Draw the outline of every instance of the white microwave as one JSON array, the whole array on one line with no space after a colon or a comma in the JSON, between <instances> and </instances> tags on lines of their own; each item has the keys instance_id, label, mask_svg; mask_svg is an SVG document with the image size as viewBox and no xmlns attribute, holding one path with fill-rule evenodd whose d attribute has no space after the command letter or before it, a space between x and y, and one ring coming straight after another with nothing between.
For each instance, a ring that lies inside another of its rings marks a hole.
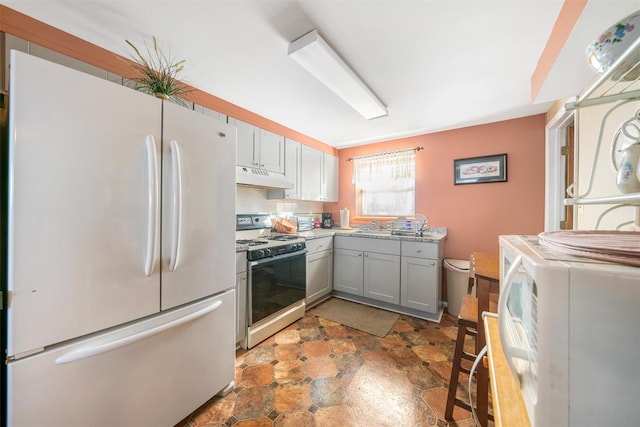
<instances>
[{"instance_id":1,"label":"white microwave","mask_svg":"<svg viewBox=\"0 0 640 427\"><path fill-rule=\"evenodd\" d=\"M520 386L531 424L535 427L640 426L640 347L640 268L600 262L555 253L539 245L537 236L500 236L500 293L498 316L501 343L510 368Z\"/></svg>"}]
</instances>

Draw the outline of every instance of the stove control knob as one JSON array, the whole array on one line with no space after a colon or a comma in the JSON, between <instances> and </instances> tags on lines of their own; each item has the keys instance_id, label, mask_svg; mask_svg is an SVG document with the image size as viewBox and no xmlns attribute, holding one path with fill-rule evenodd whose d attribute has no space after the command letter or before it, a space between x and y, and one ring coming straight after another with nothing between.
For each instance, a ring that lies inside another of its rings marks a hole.
<instances>
[{"instance_id":1,"label":"stove control knob","mask_svg":"<svg viewBox=\"0 0 640 427\"><path fill-rule=\"evenodd\" d=\"M256 251L256 254L257 258L263 258L265 256L264 251L265 250L260 250Z\"/></svg>"},{"instance_id":2,"label":"stove control knob","mask_svg":"<svg viewBox=\"0 0 640 427\"><path fill-rule=\"evenodd\" d=\"M272 250L268 248L269 249L265 249L264 251L265 253L265 257L266 255L267 257L272 255Z\"/></svg>"}]
</instances>

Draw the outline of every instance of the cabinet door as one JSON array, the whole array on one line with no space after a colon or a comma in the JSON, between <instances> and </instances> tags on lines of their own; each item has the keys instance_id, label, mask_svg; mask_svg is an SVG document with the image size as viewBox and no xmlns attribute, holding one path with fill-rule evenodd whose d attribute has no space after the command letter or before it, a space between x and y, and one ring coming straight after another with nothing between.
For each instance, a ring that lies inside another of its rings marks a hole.
<instances>
[{"instance_id":1,"label":"cabinet door","mask_svg":"<svg viewBox=\"0 0 640 427\"><path fill-rule=\"evenodd\" d=\"M299 172L299 165L301 144L296 141L287 139L285 143L285 167L284 172L287 180L294 186L290 189L284 190L285 198L296 199L300 199Z\"/></svg>"},{"instance_id":2,"label":"cabinet door","mask_svg":"<svg viewBox=\"0 0 640 427\"><path fill-rule=\"evenodd\" d=\"M259 168L278 173L285 173L285 152L284 137L262 129L258 129L259 141Z\"/></svg>"},{"instance_id":3,"label":"cabinet door","mask_svg":"<svg viewBox=\"0 0 640 427\"><path fill-rule=\"evenodd\" d=\"M439 308L439 274L438 261L431 259L423 259L403 256L401 262L402 266L401 273L401 305L407 307L432 313L437 313Z\"/></svg>"},{"instance_id":4,"label":"cabinet door","mask_svg":"<svg viewBox=\"0 0 640 427\"><path fill-rule=\"evenodd\" d=\"M400 256L396 255L383 254L370 252L364 252L364 296L394 304L399 304L400 300L400 285L399 281L400 275Z\"/></svg>"},{"instance_id":5,"label":"cabinet door","mask_svg":"<svg viewBox=\"0 0 640 427\"><path fill-rule=\"evenodd\" d=\"M242 166L255 168L259 167L254 138L255 126L249 124L233 118L229 118L229 124L236 127L237 137L237 157L236 164Z\"/></svg>"},{"instance_id":6,"label":"cabinet door","mask_svg":"<svg viewBox=\"0 0 640 427\"><path fill-rule=\"evenodd\" d=\"M332 289L333 277L333 251L328 250L307 256L307 287L306 300L307 304L315 301L329 294Z\"/></svg>"},{"instance_id":7,"label":"cabinet door","mask_svg":"<svg viewBox=\"0 0 640 427\"><path fill-rule=\"evenodd\" d=\"M300 191L302 200L322 200L322 187L323 155L321 151L305 145L301 145L300 178Z\"/></svg>"},{"instance_id":8,"label":"cabinet door","mask_svg":"<svg viewBox=\"0 0 640 427\"><path fill-rule=\"evenodd\" d=\"M331 202L338 202L339 194L338 184L339 180L338 159L337 157L327 153L323 153L324 158L323 173L323 179L324 201Z\"/></svg>"},{"instance_id":9,"label":"cabinet door","mask_svg":"<svg viewBox=\"0 0 640 427\"><path fill-rule=\"evenodd\" d=\"M363 252L359 251L344 249L334 249L334 282L333 286L334 290L341 291L356 295L363 296Z\"/></svg>"},{"instance_id":10,"label":"cabinet door","mask_svg":"<svg viewBox=\"0 0 640 427\"><path fill-rule=\"evenodd\" d=\"M236 338L235 342L237 343L242 341L245 337L247 330L246 310L247 302L247 272L236 273Z\"/></svg>"}]
</instances>

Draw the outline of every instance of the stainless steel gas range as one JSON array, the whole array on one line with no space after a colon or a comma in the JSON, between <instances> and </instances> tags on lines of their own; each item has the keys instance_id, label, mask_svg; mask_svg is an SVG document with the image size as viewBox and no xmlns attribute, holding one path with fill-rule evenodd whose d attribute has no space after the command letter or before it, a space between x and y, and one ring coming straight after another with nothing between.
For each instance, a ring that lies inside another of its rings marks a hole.
<instances>
[{"instance_id":1,"label":"stainless steel gas range","mask_svg":"<svg viewBox=\"0 0 640 427\"><path fill-rule=\"evenodd\" d=\"M236 244L248 246L247 257L247 303L246 307L247 332L245 340L240 344L245 348L250 348L304 316L305 308L306 286L306 246L304 238L295 235L271 234L272 223L269 214L238 214L236 218Z\"/></svg>"}]
</instances>

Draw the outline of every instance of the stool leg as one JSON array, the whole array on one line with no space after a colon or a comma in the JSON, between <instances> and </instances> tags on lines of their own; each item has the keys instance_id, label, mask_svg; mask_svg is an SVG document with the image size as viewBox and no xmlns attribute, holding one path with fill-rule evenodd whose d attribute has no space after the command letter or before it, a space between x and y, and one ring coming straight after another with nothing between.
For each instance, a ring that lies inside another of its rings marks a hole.
<instances>
[{"instance_id":1,"label":"stool leg","mask_svg":"<svg viewBox=\"0 0 640 427\"><path fill-rule=\"evenodd\" d=\"M459 325L455 348L451 374L449 385L447 401L445 412L445 419L450 421L452 418L454 406L455 402L461 364L466 332L466 327L462 325Z\"/></svg>"}]
</instances>

